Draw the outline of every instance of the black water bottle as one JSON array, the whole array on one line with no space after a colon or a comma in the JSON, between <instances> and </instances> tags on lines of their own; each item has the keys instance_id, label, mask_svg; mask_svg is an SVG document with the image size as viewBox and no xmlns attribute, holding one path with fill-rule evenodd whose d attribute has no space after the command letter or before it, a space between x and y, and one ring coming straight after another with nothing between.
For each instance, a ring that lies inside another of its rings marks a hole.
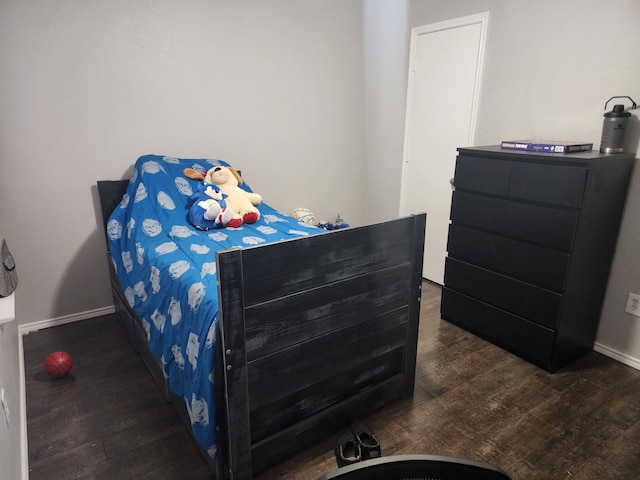
<instances>
[{"instance_id":1,"label":"black water bottle","mask_svg":"<svg viewBox=\"0 0 640 480\"><path fill-rule=\"evenodd\" d=\"M625 111L624 104L615 104L612 111L604 113L604 118L603 125L600 148L600 153L624 153L624 137L627 124L632 113ZM612 97L605 105L605 111L609 101L615 98L629 98L633 104L632 108L635 109L636 105L630 97Z\"/></svg>"}]
</instances>

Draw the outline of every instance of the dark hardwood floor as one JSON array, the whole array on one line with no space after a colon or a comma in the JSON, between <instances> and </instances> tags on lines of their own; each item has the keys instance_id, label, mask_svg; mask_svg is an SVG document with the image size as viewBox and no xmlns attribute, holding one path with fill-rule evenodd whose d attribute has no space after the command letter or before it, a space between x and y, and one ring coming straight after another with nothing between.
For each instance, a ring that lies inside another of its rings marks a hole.
<instances>
[{"instance_id":1,"label":"dark hardwood floor","mask_svg":"<svg viewBox=\"0 0 640 480\"><path fill-rule=\"evenodd\" d=\"M439 318L440 287L424 282L415 397L391 405L364 419L378 434L384 455L423 453L457 456L487 462L501 467L516 480L597 479L640 479L640 372L594 352L560 372L551 375ZM210 479L209 471L171 406L167 404L137 355L131 350L112 315L33 332L24 337L30 479ZM257 480L284 479L312 480L335 468L332 437L257 476ZM41 367L46 354L56 350L70 351L75 361L71 376L51 381Z\"/></svg>"},{"instance_id":2,"label":"dark hardwood floor","mask_svg":"<svg viewBox=\"0 0 640 480\"><path fill-rule=\"evenodd\" d=\"M30 480L95 479L211 479L210 472L174 410L165 400L141 359L129 345L114 316L110 315L42 330L25 336L24 341ZM69 352L75 360L71 374L58 380L51 379L43 370L42 364L47 354L58 349Z\"/></svg>"}]
</instances>

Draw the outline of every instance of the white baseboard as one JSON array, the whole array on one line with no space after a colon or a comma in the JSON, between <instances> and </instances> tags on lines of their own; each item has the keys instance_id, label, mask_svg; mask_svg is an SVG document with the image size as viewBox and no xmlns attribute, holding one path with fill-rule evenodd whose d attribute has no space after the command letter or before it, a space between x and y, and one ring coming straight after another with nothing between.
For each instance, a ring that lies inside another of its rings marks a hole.
<instances>
[{"instance_id":1,"label":"white baseboard","mask_svg":"<svg viewBox=\"0 0 640 480\"><path fill-rule=\"evenodd\" d=\"M594 350L597 352L614 359L624 364L632 367L640 371L640 359L631 356L596 342L594 345Z\"/></svg>"},{"instance_id":2,"label":"white baseboard","mask_svg":"<svg viewBox=\"0 0 640 480\"><path fill-rule=\"evenodd\" d=\"M22 480L29 480L28 452L27 420L26 409L26 385L24 361L24 355L23 336L42 329L65 324L114 313L116 307L110 306L60 317L19 325L19 367L20 389L20 418L21 454Z\"/></svg>"},{"instance_id":3,"label":"white baseboard","mask_svg":"<svg viewBox=\"0 0 640 480\"><path fill-rule=\"evenodd\" d=\"M115 306L109 306L87 311L55 318L42 320L34 322L23 324L20 325L20 334L23 335L43 329L74 322L109 314L115 313Z\"/></svg>"}]
</instances>

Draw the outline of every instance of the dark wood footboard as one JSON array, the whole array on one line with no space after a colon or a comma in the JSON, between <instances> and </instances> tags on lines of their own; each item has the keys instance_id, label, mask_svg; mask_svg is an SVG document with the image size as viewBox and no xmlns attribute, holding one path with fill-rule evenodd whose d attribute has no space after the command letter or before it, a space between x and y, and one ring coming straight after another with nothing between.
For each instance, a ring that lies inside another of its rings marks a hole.
<instances>
[{"instance_id":1,"label":"dark wood footboard","mask_svg":"<svg viewBox=\"0 0 640 480\"><path fill-rule=\"evenodd\" d=\"M220 314L216 377L216 385L225 387L216 391L218 411L218 453L215 463L203 452L217 478L243 480L348 425L354 419L364 416L394 400L412 395L415 375L421 280L426 214L422 214L382 223L346 229L282 242L216 252ZM159 362L151 354L139 321L125 300L115 275L111 269L113 297L121 323L167 397L172 400L190 428L183 401L170 395ZM98 188L105 223L126 190L126 181L99 181Z\"/></svg>"},{"instance_id":2,"label":"dark wood footboard","mask_svg":"<svg viewBox=\"0 0 640 480\"><path fill-rule=\"evenodd\" d=\"M395 399L412 395L414 386L423 251L426 216L422 214L383 223L251 248L230 250L217 253L221 323L226 388L227 436L229 456L228 470L231 478L244 479L320 439Z\"/></svg>"}]
</instances>

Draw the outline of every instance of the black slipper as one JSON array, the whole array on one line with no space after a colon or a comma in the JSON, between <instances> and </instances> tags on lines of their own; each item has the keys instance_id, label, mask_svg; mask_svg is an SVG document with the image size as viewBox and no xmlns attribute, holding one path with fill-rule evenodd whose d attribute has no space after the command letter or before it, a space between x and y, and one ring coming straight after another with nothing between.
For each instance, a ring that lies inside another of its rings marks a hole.
<instances>
[{"instance_id":1,"label":"black slipper","mask_svg":"<svg viewBox=\"0 0 640 480\"><path fill-rule=\"evenodd\" d=\"M352 426L352 430L355 437L360 446L362 458L364 460L372 458L377 458L381 456L381 449L380 444L375 435L368 426L361 422L357 422Z\"/></svg>"},{"instance_id":2,"label":"black slipper","mask_svg":"<svg viewBox=\"0 0 640 480\"><path fill-rule=\"evenodd\" d=\"M362 460L362 458L360 446L355 437L353 431L344 431L338 436L335 447L335 454L338 467L340 467L358 462Z\"/></svg>"}]
</instances>

